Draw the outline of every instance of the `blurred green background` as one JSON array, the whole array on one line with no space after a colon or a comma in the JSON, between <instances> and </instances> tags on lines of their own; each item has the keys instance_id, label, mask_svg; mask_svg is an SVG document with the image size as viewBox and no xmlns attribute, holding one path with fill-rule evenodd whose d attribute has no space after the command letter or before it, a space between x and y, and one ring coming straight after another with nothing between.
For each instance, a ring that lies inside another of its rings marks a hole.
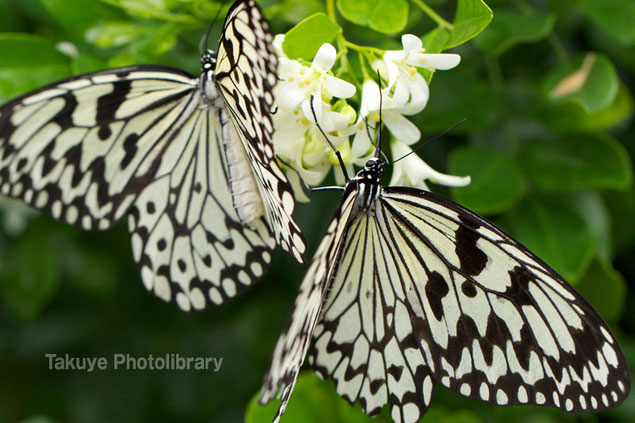
<instances>
[{"instance_id":1,"label":"blurred green background","mask_svg":"<svg viewBox=\"0 0 635 423\"><path fill-rule=\"evenodd\" d=\"M449 190L433 188L501 225L561 273L597 308L616 334L631 365L635 369L635 260L635 192L632 185L632 158L635 153L635 132L632 119L635 70L635 2L627 0L488 1L494 16L490 24L486 5L478 0L431 0L424 2L457 28L467 22L486 28L478 37L449 51L462 54L460 67L433 76L429 106L414 119L426 136L436 135L465 117L468 121L419 153L435 169L473 177L470 187ZM266 421L276 407L255 408L252 403L305 269L280 252L270 271L260 283L224 307L200 314L186 314L146 293L134 265L125 223L106 233L84 233L4 199L1 204L0 259L0 422L215 422ZM177 66L199 74L198 42L220 5L207 0L0 0L0 101L4 101L49 82L78 73L134 63L159 63ZM500 408L469 400L438 387L426 421L458 422L635 422L635 398L629 398L618 409L593 415L567 415L556 410L528 407ZM46 353L84 357L111 357L117 352L139 357L173 355L224 357L221 371L49 371ZM284 421L368 421L364 414L338 398L330 381L320 382L307 370L299 380ZM297 206L297 217L313 252L339 199L339 193L313 193L311 203ZM325 10L323 0L265 0L262 5L275 33L285 32L312 13ZM395 0L384 3L396 13L399 33L439 34L438 25L417 6L420 1ZM372 19L354 25L338 14L346 39L383 48L400 48L399 39L368 28L383 29ZM338 0L338 11L346 13L352 1ZM377 421L390 421L385 409ZM209 39L217 39L219 23Z\"/></svg>"}]
</instances>

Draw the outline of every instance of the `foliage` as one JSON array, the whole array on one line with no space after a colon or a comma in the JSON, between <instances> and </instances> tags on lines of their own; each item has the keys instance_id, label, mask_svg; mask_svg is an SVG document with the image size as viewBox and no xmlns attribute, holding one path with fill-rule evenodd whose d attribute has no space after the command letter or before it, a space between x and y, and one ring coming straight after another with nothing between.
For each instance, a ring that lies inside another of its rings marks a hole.
<instances>
[{"instance_id":1,"label":"foliage","mask_svg":"<svg viewBox=\"0 0 635 423\"><path fill-rule=\"evenodd\" d=\"M634 5L630 0L524 1L439 0L339 1L262 0L262 5L276 33L286 33L284 51L291 57L311 61L322 42L334 42L351 67L334 70L361 88L369 55L400 49L399 35L410 32L421 38L427 53L460 53L460 66L444 72L418 71L430 85L430 100L423 111L411 117L426 139L467 118L467 122L417 152L433 167L472 177L472 185L448 189L430 186L501 225L569 279L613 327L631 364L635 368L635 317L629 312L635 304L632 288L635 284L635 190L632 185L632 158L635 153L635 129L632 122L635 63ZM131 257L125 223L107 233L84 233L42 216L25 213L20 205L2 202L3 229L0 239L0 421L245 421L265 422L276 407L259 409L252 401L305 269L279 253L271 270L258 285L227 306L204 314L188 315L146 294ZM72 74L137 63L161 63L199 72L198 42L221 5L217 1L201 0L0 0L0 101L6 100ZM635 413L635 397L611 412L576 417L548 409L522 407L498 408L471 401L438 387L427 421L490 422L630 421ZM138 356L174 354L225 357L221 372L49 371L44 353L89 357L111 356L119 351ZM302 419L302 410L314 410L325 421L369 421L357 407L352 408L336 395L331 381L319 382L308 370L300 378L284 421ZM298 206L299 220L309 242L315 247L338 200L338 194L314 193L309 204ZM207 43L213 48L220 29L217 21ZM390 421L385 409L377 421Z\"/></svg>"}]
</instances>

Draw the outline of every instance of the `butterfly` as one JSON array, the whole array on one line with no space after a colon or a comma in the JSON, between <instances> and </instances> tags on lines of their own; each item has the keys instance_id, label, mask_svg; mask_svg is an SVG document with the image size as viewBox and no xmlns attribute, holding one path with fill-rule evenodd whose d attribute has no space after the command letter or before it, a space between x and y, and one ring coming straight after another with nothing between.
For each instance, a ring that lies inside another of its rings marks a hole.
<instances>
[{"instance_id":1,"label":"butterfly","mask_svg":"<svg viewBox=\"0 0 635 423\"><path fill-rule=\"evenodd\" d=\"M133 254L147 290L186 311L217 307L246 289L266 272L275 246L280 245L302 263L306 242L292 216L295 204L292 187L276 162L271 141L273 129L271 114L274 100L272 90L276 83L277 58L272 48L272 36L267 20L253 0L237 0L229 9L216 53L208 49L202 56L200 78L173 67L150 65L130 66L72 77L19 97L0 108L0 193L17 198L55 218L86 230L106 230L127 215Z\"/></svg>"},{"instance_id":2,"label":"butterfly","mask_svg":"<svg viewBox=\"0 0 635 423\"><path fill-rule=\"evenodd\" d=\"M282 400L274 421L278 421L286 408L305 355L321 378L333 378L337 392L351 404L359 402L366 415L376 416L387 403L394 422L418 422L428 410L436 382L464 396L503 406L523 404L550 406L569 412L597 411L615 407L626 398L631 387L627 362L608 326L593 309L562 277L517 241L485 219L440 195L414 188L382 186L380 178L388 162L379 159L380 147L356 177L347 180L341 201L307 270L283 333L278 340L258 400L265 405L278 393Z\"/></svg>"}]
</instances>

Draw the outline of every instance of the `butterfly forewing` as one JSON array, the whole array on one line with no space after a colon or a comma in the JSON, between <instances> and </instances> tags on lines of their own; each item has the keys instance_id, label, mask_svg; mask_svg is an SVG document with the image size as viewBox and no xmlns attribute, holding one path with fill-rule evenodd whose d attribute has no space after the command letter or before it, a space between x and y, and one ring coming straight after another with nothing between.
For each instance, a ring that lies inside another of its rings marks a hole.
<instances>
[{"instance_id":1,"label":"butterfly forewing","mask_svg":"<svg viewBox=\"0 0 635 423\"><path fill-rule=\"evenodd\" d=\"M232 121L247 153L248 160L256 176L267 219L272 228L278 243L302 262L306 245L300 229L291 217L295 206L292 187L276 162L271 141L273 132L271 113L273 106L273 88L277 80L276 70L278 61L272 47L273 39L268 22L252 0L235 4L228 13L218 50L215 77L221 93L232 116Z\"/></svg>"},{"instance_id":2,"label":"butterfly forewing","mask_svg":"<svg viewBox=\"0 0 635 423\"><path fill-rule=\"evenodd\" d=\"M9 103L0 108L0 190L3 194L22 199L28 204L44 211L56 218L87 230L110 228L125 213L140 191L154 177L156 157L150 155L165 144L173 131L171 127L196 106L197 80L187 73L171 68L148 66L116 69L69 79L28 94Z\"/></svg>"}]
</instances>

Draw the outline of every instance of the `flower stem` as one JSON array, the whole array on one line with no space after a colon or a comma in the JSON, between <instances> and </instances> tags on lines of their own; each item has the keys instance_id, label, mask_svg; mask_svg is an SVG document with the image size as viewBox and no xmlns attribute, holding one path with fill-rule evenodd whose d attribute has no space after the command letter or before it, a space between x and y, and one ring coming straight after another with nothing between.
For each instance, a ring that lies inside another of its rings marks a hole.
<instances>
[{"instance_id":1,"label":"flower stem","mask_svg":"<svg viewBox=\"0 0 635 423\"><path fill-rule=\"evenodd\" d=\"M410 0L415 4L426 14L433 20L437 23L438 26L445 28L449 30L453 30L454 26L439 15L431 8L425 3L421 0Z\"/></svg>"}]
</instances>

